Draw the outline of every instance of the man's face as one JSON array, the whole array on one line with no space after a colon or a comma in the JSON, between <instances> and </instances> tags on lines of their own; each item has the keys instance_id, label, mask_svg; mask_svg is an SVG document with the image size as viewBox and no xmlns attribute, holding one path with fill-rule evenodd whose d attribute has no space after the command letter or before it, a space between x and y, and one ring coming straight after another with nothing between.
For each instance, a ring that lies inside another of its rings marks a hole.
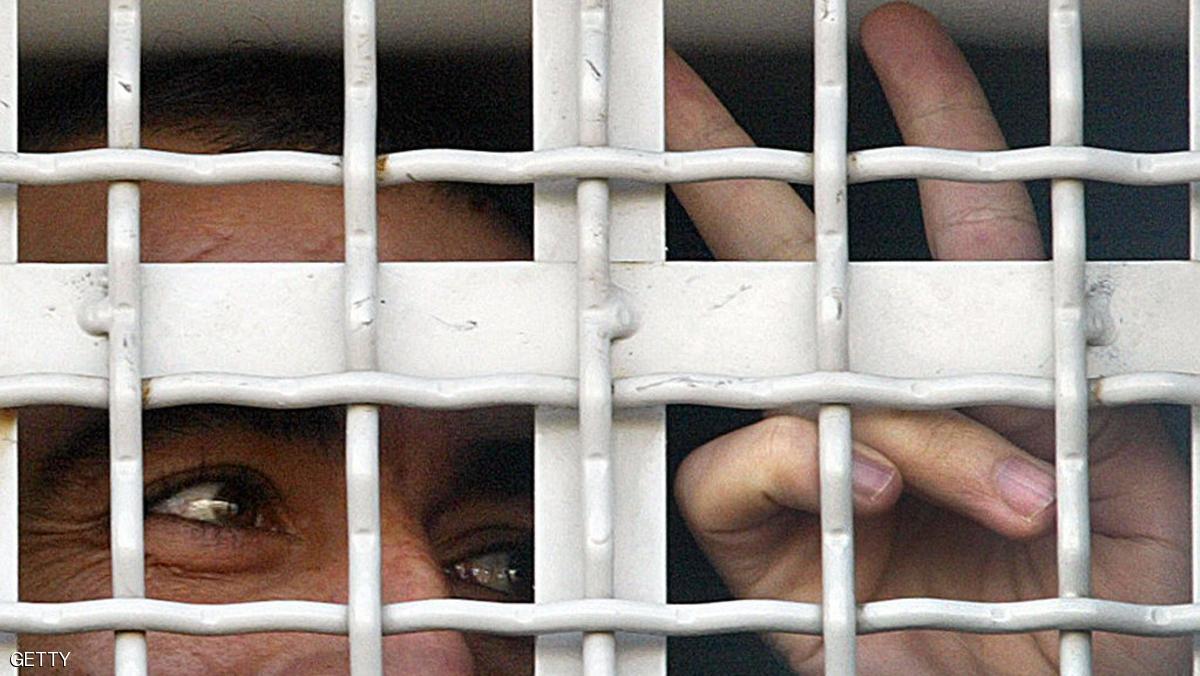
<instances>
[{"instance_id":1,"label":"man's face","mask_svg":"<svg viewBox=\"0 0 1200 676\"><path fill-rule=\"evenodd\" d=\"M146 576L148 597L202 603L289 599L347 602L347 546L342 418L339 409L269 412L212 406L147 412L145 419ZM503 601L531 601L531 419L526 409L497 409L452 413L386 408L381 413L381 489L384 602L451 596ZM49 603L110 597L109 498L106 412L42 407L21 413L21 600ZM342 202L339 188L278 184L201 187L142 185L143 260L147 262L230 261L336 261L342 258ZM469 200L437 187L417 185L379 192L380 260L527 259L529 244ZM152 633L148 639L151 670L161 673L328 673L347 668L346 637L285 634L204 638ZM22 188L20 202L22 261L102 262L105 254L105 184ZM385 666L393 673L514 673L531 669L531 641L432 632L384 638ZM21 649L71 651L71 667L85 674L111 671L113 634L98 632L79 636L23 636ZM166 133L145 135L146 147L195 152L206 148Z\"/></svg>"}]
</instances>

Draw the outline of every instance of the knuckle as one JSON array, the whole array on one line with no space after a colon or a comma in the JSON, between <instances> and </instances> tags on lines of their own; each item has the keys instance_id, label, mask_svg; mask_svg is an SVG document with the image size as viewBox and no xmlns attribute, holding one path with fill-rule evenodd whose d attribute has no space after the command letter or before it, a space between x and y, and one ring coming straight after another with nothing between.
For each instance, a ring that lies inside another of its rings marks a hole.
<instances>
[{"instance_id":1,"label":"knuckle","mask_svg":"<svg viewBox=\"0 0 1200 676\"><path fill-rule=\"evenodd\" d=\"M928 461L940 463L953 462L953 453L954 449L962 446L967 439L961 425L952 417L945 415L938 415L929 422L920 446L921 450L920 457Z\"/></svg>"},{"instance_id":2,"label":"knuckle","mask_svg":"<svg viewBox=\"0 0 1200 676\"><path fill-rule=\"evenodd\" d=\"M782 495L791 495L808 481L816 435L813 422L790 415L775 415L700 447L687 456L680 465L673 487L676 502L684 518L693 528L703 531L719 531L725 528L731 502L757 499L766 495L771 502Z\"/></svg>"},{"instance_id":3,"label":"knuckle","mask_svg":"<svg viewBox=\"0 0 1200 676\"><path fill-rule=\"evenodd\" d=\"M763 455L763 459L792 456L799 449L815 442L815 431L811 422L802 418L790 415L777 415L766 418L758 424L762 427L762 442L759 449Z\"/></svg>"},{"instance_id":4,"label":"knuckle","mask_svg":"<svg viewBox=\"0 0 1200 676\"><path fill-rule=\"evenodd\" d=\"M974 252L972 257L996 257L1003 258L1027 256L1027 233L1039 231L1034 215L1023 205L1006 206L977 204L969 205L948 211L939 218L932 240L935 256L941 257L947 243L953 241L953 251Z\"/></svg>"},{"instance_id":5,"label":"knuckle","mask_svg":"<svg viewBox=\"0 0 1200 676\"><path fill-rule=\"evenodd\" d=\"M793 492L797 485L805 485L814 478L812 474L812 462L816 439L815 425L811 421L790 415L771 416L759 424L763 426L763 441L757 450L755 467L759 473L759 489L771 494L787 494Z\"/></svg>"},{"instance_id":6,"label":"knuckle","mask_svg":"<svg viewBox=\"0 0 1200 676\"><path fill-rule=\"evenodd\" d=\"M940 129L945 126L947 118L953 118L961 116L990 118L992 114L990 107L985 103L974 100L965 100L945 99L930 103L916 109L901 122L911 128L918 128L928 127Z\"/></svg>"},{"instance_id":7,"label":"knuckle","mask_svg":"<svg viewBox=\"0 0 1200 676\"><path fill-rule=\"evenodd\" d=\"M681 509L686 515L698 499L698 491L703 487L704 483L701 479L706 475L705 465L708 465L705 446L701 446L686 456L680 465L675 478L673 486L674 498Z\"/></svg>"},{"instance_id":8,"label":"knuckle","mask_svg":"<svg viewBox=\"0 0 1200 676\"><path fill-rule=\"evenodd\" d=\"M946 223L943 229L951 229L968 227L999 228L1007 226L1018 226L1023 228L1035 225L1024 206L1003 206L980 204L978 205L969 205L949 211L946 215Z\"/></svg>"}]
</instances>

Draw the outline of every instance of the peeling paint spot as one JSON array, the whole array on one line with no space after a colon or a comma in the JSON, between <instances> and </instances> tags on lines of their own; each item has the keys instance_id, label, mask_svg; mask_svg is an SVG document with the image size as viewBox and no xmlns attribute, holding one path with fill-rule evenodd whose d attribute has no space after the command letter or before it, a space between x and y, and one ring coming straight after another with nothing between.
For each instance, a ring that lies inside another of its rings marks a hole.
<instances>
[{"instance_id":1,"label":"peeling paint spot","mask_svg":"<svg viewBox=\"0 0 1200 676\"><path fill-rule=\"evenodd\" d=\"M699 378L692 376L677 376L651 382L637 387L635 390L640 392L664 386L676 384L681 384L689 389L704 388L710 388L719 389L733 383L734 379L724 378Z\"/></svg>"},{"instance_id":2,"label":"peeling paint spot","mask_svg":"<svg viewBox=\"0 0 1200 676\"><path fill-rule=\"evenodd\" d=\"M749 284L741 284L737 290L727 295L720 301L710 306L709 310L714 310L722 308L731 302L739 296L753 287Z\"/></svg>"},{"instance_id":3,"label":"peeling paint spot","mask_svg":"<svg viewBox=\"0 0 1200 676\"><path fill-rule=\"evenodd\" d=\"M435 315L431 315L433 319L450 329L455 331L464 332L473 330L478 327L478 322L475 320L467 320L463 322L455 322L447 321Z\"/></svg>"},{"instance_id":4,"label":"peeling paint spot","mask_svg":"<svg viewBox=\"0 0 1200 676\"><path fill-rule=\"evenodd\" d=\"M1115 290L1115 285L1111 279L1101 279L1089 286L1086 295L1086 337L1088 346L1109 346L1116 340L1116 324L1113 319L1110 304L1112 296Z\"/></svg>"},{"instance_id":5,"label":"peeling paint spot","mask_svg":"<svg viewBox=\"0 0 1200 676\"><path fill-rule=\"evenodd\" d=\"M824 322L838 322L842 320L844 311L845 290L839 287L832 287L824 297L820 299L819 310L819 321Z\"/></svg>"}]
</instances>

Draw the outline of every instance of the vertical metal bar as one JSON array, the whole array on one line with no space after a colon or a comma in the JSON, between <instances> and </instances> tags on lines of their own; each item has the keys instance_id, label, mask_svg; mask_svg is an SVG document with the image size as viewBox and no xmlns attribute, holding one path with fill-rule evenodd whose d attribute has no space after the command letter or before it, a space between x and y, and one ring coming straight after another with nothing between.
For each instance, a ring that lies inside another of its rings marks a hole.
<instances>
[{"instance_id":1,"label":"vertical metal bar","mask_svg":"<svg viewBox=\"0 0 1200 676\"><path fill-rule=\"evenodd\" d=\"M18 427L16 413L0 409L0 603L17 602L19 597L18 522ZM0 632L0 656L7 657L18 650L17 634ZM16 674L18 669L6 659L0 663L0 673Z\"/></svg>"},{"instance_id":2,"label":"vertical metal bar","mask_svg":"<svg viewBox=\"0 0 1200 676\"><path fill-rule=\"evenodd\" d=\"M609 143L621 147L660 151L665 147L663 111L663 0L610 0ZM575 3L556 0L533 0L534 150L579 146L577 73L579 26ZM664 186L619 181L610 181L611 258L615 261L662 261L665 257ZM573 261L577 252L575 182L571 180L543 181L535 185L535 226L534 259L541 261Z\"/></svg>"},{"instance_id":3,"label":"vertical metal bar","mask_svg":"<svg viewBox=\"0 0 1200 676\"><path fill-rule=\"evenodd\" d=\"M613 596L661 604L666 601L666 503L665 407L614 410L611 429ZM540 603L584 597L585 539L581 422L575 410L538 407L535 419L535 600ZM656 151L664 149L663 82L663 9L661 1L609 0L609 24L607 134L610 145ZM539 150L580 145L581 37L579 3L533 0L534 149ZM608 181L609 260L662 261L665 256L664 186ZM534 186L535 261L576 261L579 253L578 227L581 205L576 181L549 181ZM666 674L666 641L663 637L618 633L615 638L617 672L652 676ZM578 633L538 636L535 664L537 674L582 674L583 668L582 638ZM565 353L560 373L578 373L578 354ZM620 350L612 350L613 371L620 372ZM563 542L580 543L579 547L563 548Z\"/></svg>"},{"instance_id":4,"label":"vertical metal bar","mask_svg":"<svg viewBox=\"0 0 1200 676\"><path fill-rule=\"evenodd\" d=\"M1090 596L1090 535L1088 435L1085 322L1085 291L1086 238L1083 182L1078 180L1054 180L1051 187L1053 240L1056 452L1059 596L1069 598ZM1049 7L1049 35L1051 130L1051 145L1072 146L1083 144L1083 81L1080 0L1051 0ZM1065 631L1060 633L1060 669L1063 674L1091 674L1091 632Z\"/></svg>"},{"instance_id":5,"label":"vertical metal bar","mask_svg":"<svg viewBox=\"0 0 1200 676\"><path fill-rule=\"evenodd\" d=\"M0 5L0 152L16 152L18 139L18 0L1 0ZM15 184L0 184L0 264L17 262L17 188Z\"/></svg>"},{"instance_id":6,"label":"vertical metal bar","mask_svg":"<svg viewBox=\"0 0 1200 676\"><path fill-rule=\"evenodd\" d=\"M585 541L584 585L586 598L608 598L613 596L614 545L613 540L613 497L611 340L618 329L610 286L609 257L609 187L607 179L583 179L578 182L577 329L579 389L579 425L581 444ZM591 147L607 145L609 21L608 0L580 0L579 79L579 144ZM616 637L611 633L590 633L583 637L584 673L591 676L616 674Z\"/></svg>"},{"instance_id":7,"label":"vertical metal bar","mask_svg":"<svg viewBox=\"0 0 1200 676\"><path fill-rule=\"evenodd\" d=\"M137 182L114 182L109 186L107 243L109 332L109 397L112 581L114 598L139 598L145 595L143 500L141 345L140 220L140 196ZM109 0L108 99L108 147L133 149L140 145L140 52L141 16L139 0ZM147 660L144 632L117 632L115 640L115 667L117 674L146 674Z\"/></svg>"},{"instance_id":8,"label":"vertical metal bar","mask_svg":"<svg viewBox=\"0 0 1200 676\"><path fill-rule=\"evenodd\" d=\"M350 370L375 370L377 363L376 328L378 252L376 193L376 124L377 102L376 52L376 16L374 0L345 0L344 11L345 122L343 154L345 235L345 266L344 270L346 367ZM379 410L377 406L351 405L347 407L346 435L347 511L349 542L348 617L351 673L358 675L382 673L382 608L379 455Z\"/></svg>"},{"instance_id":9,"label":"vertical metal bar","mask_svg":"<svg viewBox=\"0 0 1200 676\"><path fill-rule=\"evenodd\" d=\"M1191 526L1192 560L1192 603L1200 603L1200 407L1191 407ZM1200 149L1200 0L1189 0L1189 149L1194 152ZM1190 258L1193 262L1200 261L1200 183L1191 183L1189 187ZM1193 676L1200 676L1200 634L1194 634L1193 639Z\"/></svg>"},{"instance_id":10,"label":"vertical metal bar","mask_svg":"<svg viewBox=\"0 0 1200 676\"><path fill-rule=\"evenodd\" d=\"M542 407L535 409L534 450L534 550L535 603L544 603L578 598L584 595L583 573L585 566L581 463L576 462L580 452L577 411ZM535 150L572 146L578 144L578 83L576 62L578 53L578 12L574 3L555 0L533 0L533 146ZM577 257L575 185L567 180L534 184L534 257L536 261L569 262ZM573 633L538 636L535 645L535 675L540 676L575 676L582 673L582 637ZM565 373L578 370L577 354L572 362L559 365ZM564 541L573 545L563 548Z\"/></svg>"},{"instance_id":11,"label":"vertical metal bar","mask_svg":"<svg viewBox=\"0 0 1200 676\"><path fill-rule=\"evenodd\" d=\"M814 4L814 197L816 224L816 324L819 369L830 371L849 368L847 304L848 300L847 141L847 17L845 0L820 0ZM818 416L822 543L822 612L826 672L832 674L854 674L856 667L855 582L851 477L851 419L849 406L822 405Z\"/></svg>"},{"instance_id":12,"label":"vertical metal bar","mask_svg":"<svg viewBox=\"0 0 1200 676\"><path fill-rule=\"evenodd\" d=\"M0 410L0 603L17 602L19 594L18 530L19 526L18 467L18 425L15 413ZM0 151L13 152L17 151L18 131L17 123L18 61L17 0L2 0L0 4L0 110ZM0 184L0 265L16 262L18 250L17 191L15 184ZM16 634L0 632L0 656L10 655L18 649ZM18 669L5 660L0 665L0 671L16 675Z\"/></svg>"},{"instance_id":13,"label":"vertical metal bar","mask_svg":"<svg viewBox=\"0 0 1200 676\"><path fill-rule=\"evenodd\" d=\"M1189 147L1192 151L1200 150L1200 0L1190 0L1189 7ZM1200 260L1200 183L1190 183L1190 258L1194 261Z\"/></svg>"},{"instance_id":14,"label":"vertical metal bar","mask_svg":"<svg viewBox=\"0 0 1200 676\"><path fill-rule=\"evenodd\" d=\"M1191 411L1191 505L1192 564L1192 594L1193 604L1200 604L1200 407L1192 406ZM1200 634L1193 634L1193 675L1200 675Z\"/></svg>"}]
</instances>

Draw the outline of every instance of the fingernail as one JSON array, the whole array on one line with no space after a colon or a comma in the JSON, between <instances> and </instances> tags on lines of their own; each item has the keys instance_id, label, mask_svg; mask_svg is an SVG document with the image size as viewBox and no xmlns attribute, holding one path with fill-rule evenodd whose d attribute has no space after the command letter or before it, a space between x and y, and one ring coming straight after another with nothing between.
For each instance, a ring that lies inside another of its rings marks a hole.
<instances>
[{"instance_id":1,"label":"fingernail","mask_svg":"<svg viewBox=\"0 0 1200 676\"><path fill-rule=\"evenodd\" d=\"M1055 479L1049 472L1034 464L1021 458L1011 457L1002 462L996 475L996 483L1000 496L1015 512L1027 519L1032 519L1049 507L1055 500Z\"/></svg>"},{"instance_id":2,"label":"fingernail","mask_svg":"<svg viewBox=\"0 0 1200 676\"><path fill-rule=\"evenodd\" d=\"M852 459L852 485L855 495L862 499L869 501L881 494L891 484L896 472L892 469L855 454Z\"/></svg>"}]
</instances>

